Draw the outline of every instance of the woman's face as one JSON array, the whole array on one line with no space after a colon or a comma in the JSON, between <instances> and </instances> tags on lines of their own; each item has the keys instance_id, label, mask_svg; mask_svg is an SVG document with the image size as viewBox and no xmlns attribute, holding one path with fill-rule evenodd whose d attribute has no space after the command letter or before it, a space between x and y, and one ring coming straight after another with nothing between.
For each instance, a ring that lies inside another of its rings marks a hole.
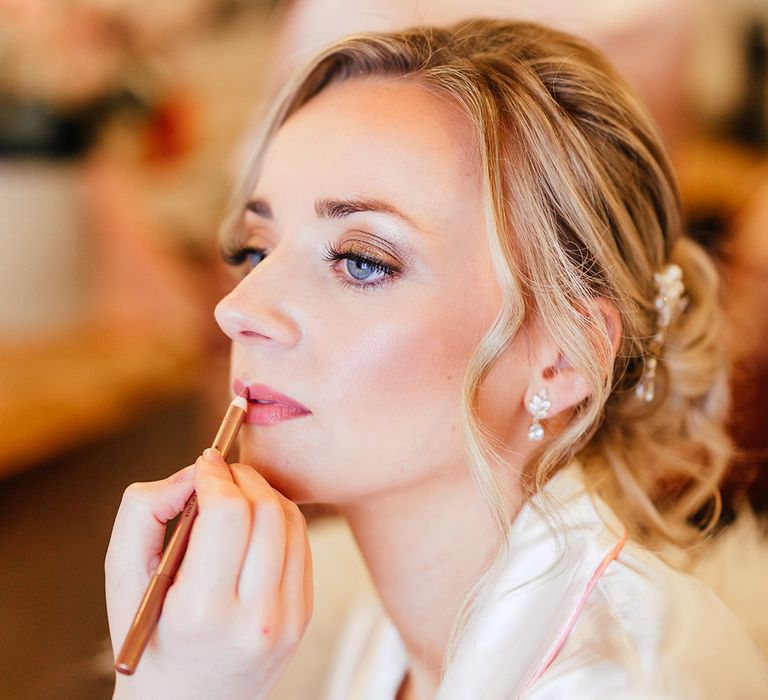
<instances>
[{"instance_id":1,"label":"woman's face","mask_svg":"<svg viewBox=\"0 0 768 700\"><path fill-rule=\"evenodd\" d=\"M354 79L328 88L293 115L280 129L266 151L261 174L245 216L243 240L232 242L231 257L241 260L241 281L216 309L218 323L233 340L231 378L234 387L264 384L302 404L310 413L266 426L258 418L266 409L251 408L240 438L240 460L257 467L276 488L295 501L340 503L467 474L461 447L460 412L462 379L469 359L502 304L484 228L476 147L469 119L448 99L404 79ZM521 420L522 372L514 369L495 376L493 389L484 393L485 410L501 433L513 432Z\"/></svg>"}]
</instances>

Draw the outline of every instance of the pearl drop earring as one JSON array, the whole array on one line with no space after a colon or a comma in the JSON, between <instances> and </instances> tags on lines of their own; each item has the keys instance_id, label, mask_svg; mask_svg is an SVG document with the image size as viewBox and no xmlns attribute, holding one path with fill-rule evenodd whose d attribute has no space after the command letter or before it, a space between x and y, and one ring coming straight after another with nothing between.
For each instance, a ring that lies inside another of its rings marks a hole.
<instances>
[{"instance_id":1,"label":"pearl drop earring","mask_svg":"<svg viewBox=\"0 0 768 700\"><path fill-rule=\"evenodd\" d=\"M532 397L527 406L528 409L533 416L533 421L528 430L528 440L534 442L541 441L544 436L544 429L540 422L547 416L551 407L551 402L548 397L548 393L545 387Z\"/></svg>"}]
</instances>

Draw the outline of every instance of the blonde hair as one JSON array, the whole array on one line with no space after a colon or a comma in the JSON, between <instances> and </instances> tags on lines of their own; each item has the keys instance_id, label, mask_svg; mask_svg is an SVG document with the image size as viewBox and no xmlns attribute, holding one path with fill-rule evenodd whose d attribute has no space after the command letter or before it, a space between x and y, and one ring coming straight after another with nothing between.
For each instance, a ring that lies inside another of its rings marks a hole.
<instances>
[{"instance_id":1,"label":"blonde hair","mask_svg":"<svg viewBox=\"0 0 768 700\"><path fill-rule=\"evenodd\" d=\"M416 28L395 33L352 36L326 49L290 84L270 115L227 226L240 219L243 203L255 182L264 146L287 117L329 85L349 78L371 76L407 78L454 99L467 112L477 132L488 236L503 297L502 310L470 361L464 387L464 436L470 469L493 514L503 545L510 518L496 473L505 463L477 416L477 394L484 377L524 324L538 322L590 385L592 394L578 405L566 425L535 454L529 466L537 487L578 454L590 486L612 504L634 537L647 541L687 541L713 525L719 513L719 484L729 459L730 445L722 426L727 404L727 367L723 357L717 275L705 252L683 235L679 201L672 169L655 128L634 95L600 53L578 38L531 23L491 20L468 20L446 29ZM653 348L656 325L654 274L671 261L682 267L689 304L669 329L659 357L656 398L648 404L639 400L634 391ZM624 332L614 362L610 336L598 300L607 298L618 311Z\"/></svg>"}]
</instances>

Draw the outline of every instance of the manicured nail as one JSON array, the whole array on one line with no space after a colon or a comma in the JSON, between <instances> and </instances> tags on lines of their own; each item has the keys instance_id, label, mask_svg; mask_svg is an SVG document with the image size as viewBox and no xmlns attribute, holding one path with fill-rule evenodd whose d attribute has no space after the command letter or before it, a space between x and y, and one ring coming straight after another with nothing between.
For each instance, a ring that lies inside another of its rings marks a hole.
<instances>
[{"instance_id":1,"label":"manicured nail","mask_svg":"<svg viewBox=\"0 0 768 700\"><path fill-rule=\"evenodd\" d=\"M220 463L222 459L220 453L214 448L209 447L205 449L202 455L205 460L210 463Z\"/></svg>"}]
</instances>

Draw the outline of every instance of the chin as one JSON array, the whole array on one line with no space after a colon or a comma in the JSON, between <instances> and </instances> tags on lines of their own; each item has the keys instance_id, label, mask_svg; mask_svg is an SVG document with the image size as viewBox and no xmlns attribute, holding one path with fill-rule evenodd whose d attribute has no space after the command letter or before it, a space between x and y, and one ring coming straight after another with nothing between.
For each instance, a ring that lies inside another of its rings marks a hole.
<instances>
[{"instance_id":1,"label":"chin","mask_svg":"<svg viewBox=\"0 0 768 700\"><path fill-rule=\"evenodd\" d=\"M275 466L275 461L263 455L252 454L246 449L241 449L238 461L253 468L276 490L290 500L296 503L304 503L317 502L306 477L302 476L299 470L279 466Z\"/></svg>"}]
</instances>

